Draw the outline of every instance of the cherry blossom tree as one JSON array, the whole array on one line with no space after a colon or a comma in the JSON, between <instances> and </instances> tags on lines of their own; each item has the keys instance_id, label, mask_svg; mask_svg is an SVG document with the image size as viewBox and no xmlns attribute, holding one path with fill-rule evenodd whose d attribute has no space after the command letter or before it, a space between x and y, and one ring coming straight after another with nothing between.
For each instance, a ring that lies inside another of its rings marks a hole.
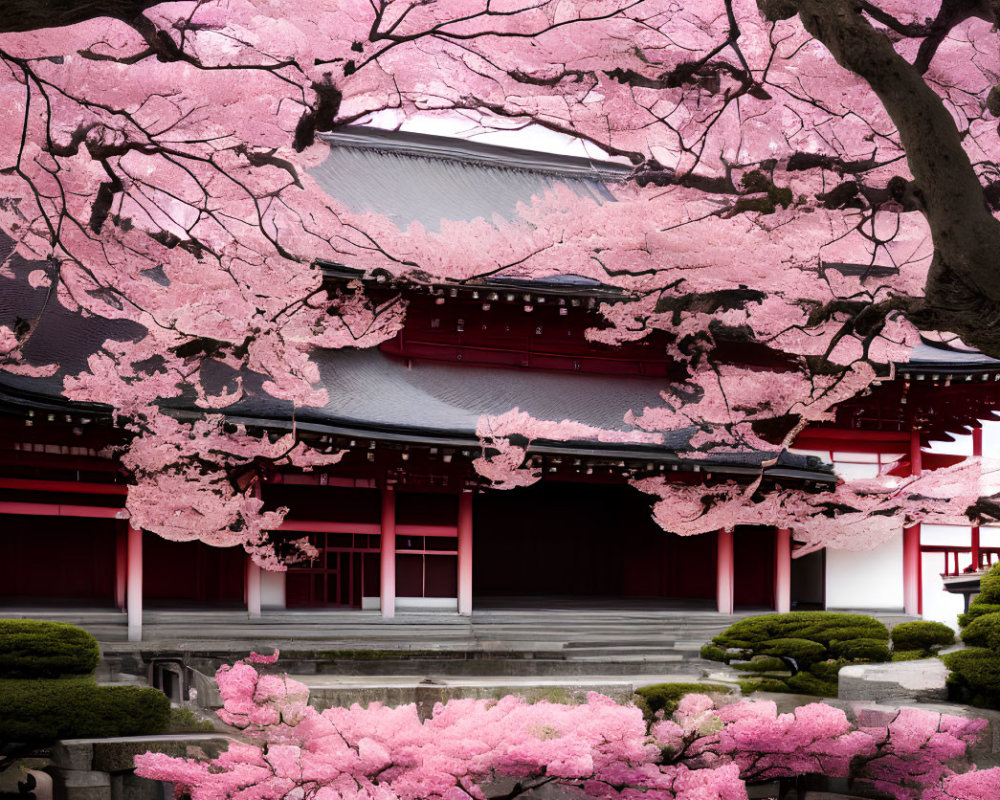
<instances>
[{"instance_id":1,"label":"cherry blossom tree","mask_svg":"<svg viewBox=\"0 0 1000 800\"><path fill-rule=\"evenodd\" d=\"M986 797L1000 770L968 771L967 750L982 734L987 722L910 708L852 725L842 711L821 703L803 706L788 714L778 714L773 702L740 701L716 708L708 696L684 696L674 716L647 725L640 710L592 693L584 704L527 703L510 695L498 701L456 700L436 705L429 719L421 720L414 705L389 708L376 703L317 711L308 704L308 688L286 676L259 673L252 663L240 662L216 673L223 702L219 718L243 732L246 739L209 762L150 753L136 757L137 775L173 782L194 800L297 797L325 800L337 797L417 800L485 798L490 785L504 787L504 795L513 798L546 782L563 788L568 796L697 800L746 800L745 783L817 774L853 778L857 783L898 798Z\"/></svg>"},{"instance_id":2,"label":"cherry blossom tree","mask_svg":"<svg viewBox=\"0 0 1000 800\"><path fill-rule=\"evenodd\" d=\"M260 390L298 407L325 403L313 349L374 346L398 332L407 312L401 298L375 304L358 285L331 290L314 265L321 259L416 280L448 283L499 274L514 278L579 273L626 290L626 299L601 306L606 323L587 332L592 341L614 344L666 331L669 357L687 373L655 408L621 409L633 442L694 425L691 453L781 451L807 423L820 420L904 360L920 329L950 332L987 353L1000 357L1000 288L992 261L1000 243L997 122L999 65L996 4L946 0L715 0L681 5L663 0L344 0L327 3L275 0L59 2L0 21L0 231L14 243L0 275L23 278L71 311L139 324L146 334L133 342L107 341L82 372L63 381L68 399L108 403L136 438L124 462L135 477L128 510L144 526L171 537L244 544L271 567L266 535L283 513L261 514L254 472L264 463L328 464L338 454L308 452L292 439L257 438L216 418L248 391L238 378L213 393L202 378L209 364L260 377ZM438 232L351 210L322 191L307 171L327 154L319 135L389 111L401 116L460 115L476 130L537 125L575 138L633 166L631 179L610 188L616 202L601 204L557 188L520 206L516 219L444 223ZM683 512L696 501L684 486L642 481L638 488L660 497L656 518L681 533L751 521L786 524L812 517L833 537L832 513L847 506L857 542L933 512L956 517L972 506L963 490L943 507L956 472L920 484L847 486L828 497L766 496L759 482L701 493L709 514ZM483 419L481 474L498 486L525 485L532 475L511 435L606 438L612 434L523 419L515 431L516 409L502 425ZM38 320L0 327L0 368L26 375L52 375L59 365L26 362L23 354ZM171 400L191 394L206 419L181 421L163 411ZM726 346L735 343L756 357L734 364ZM181 485L196 499L185 509L177 505Z\"/></svg>"}]
</instances>

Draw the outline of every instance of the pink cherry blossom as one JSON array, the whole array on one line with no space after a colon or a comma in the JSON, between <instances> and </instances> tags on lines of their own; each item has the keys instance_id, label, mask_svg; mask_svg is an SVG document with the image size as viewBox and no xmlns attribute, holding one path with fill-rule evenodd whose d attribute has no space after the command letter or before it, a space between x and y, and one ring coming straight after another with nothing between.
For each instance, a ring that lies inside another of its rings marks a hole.
<instances>
[{"instance_id":1,"label":"pink cherry blossom","mask_svg":"<svg viewBox=\"0 0 1000 800\"><path fill-rule=\"evenodd\" d=\"M601 0L342 0L336 4L281 0L150 4L130 18L95 18L101 5L69 4L42 14L9 14L0 31L0 274L74 313L137 325L135 339L106 341L77 374L63 374L63 395L71 401L108 404L131 439L122 460L135 482L128 506L134 524L170 538L243 545L265 566L281 568L268 538L284 512L262 510L253 488L266 464L322 467L340 454L310 453L282 436L278 444L217 422L250 392L262 391L297 408L327 404L315 350L378 346L404 328L407 302L389 291L368 298L362 284L326 285L316 263L327 262L416 283L581 275L622 290L585 334L595 348L656 337L672 367L659 404L620 410L621 426L601 431L572 420L531 420L516 409L481 421L482 452L472 465L495 488L525 487L539 478L526 459L535 439L655 444L690 428L681 456L702 459L755 450L768 463L808 424L822 422L906 361L921 329L952 333L1000 358L1000 286L995 278L995 253L1000 251L996 77L1000 72L999 21L993 4L939 16L940 2L891 0L859 6L849 0ZM376 120L385 125L451 121L469 135L526 128L564 134L592 157L630 166L630 177L578 195L562 179L523 198L511 214L426 224L353 207L326 192L310 171L330 154L321 134ZM957 469L919 485L843 484L824 494L770 489L757 480L694 491L646 479L635 486L657 497L656 520L681 534L759 521L808 531L810 547L875 545L906 520L961 517L996 492ZM0 323L0 370L26 378L52 377L61 367L26 357L38 318ZM207 386L202 376L219 364L235 375L225 386ZM170 416L182 397L202 418Z\"/></svg>"},{"instance_id":2,"label":"pink cherry blossom","mask_svg":"<svg viewBox=\"0 0 1000 800\"><path fill-rule=\"evenodd\" d=\"M435 706L429 719L421 720L413 704L392 709L377 703L317 711L308 704L308 688L284 675L259 675L250 662L253 658L219 670L217 677L224 706L218 715L260 744L236 744L210 762L147 753L136 758L137 775L174 782L196 800L262 797L289 797L484 800L483 783L504 776L520 779L523 788L540 779L586 797L639 799L643 797L684 800L746 800L746 782L813 774L854 778L896 798L931 800L987 797L998 770L968 771L967 751L986 727L986 720L959 718L916 709L901 709L878 725L861 726L850 723L844 712L819 702L803 706L791 713L778 714L774 702L735 701L718 707L706 695L686 695L671 719L655 721L648 730L640 710L591 692L584 704L528 703L511 695L498 701L454 700Z\"/></svg>"}]
</instances>

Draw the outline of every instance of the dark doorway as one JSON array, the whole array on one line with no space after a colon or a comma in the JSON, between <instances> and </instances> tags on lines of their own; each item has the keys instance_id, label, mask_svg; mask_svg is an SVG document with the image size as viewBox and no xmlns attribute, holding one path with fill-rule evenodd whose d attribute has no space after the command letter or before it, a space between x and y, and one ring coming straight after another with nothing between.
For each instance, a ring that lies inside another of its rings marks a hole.
<instances>
[{"instance_id":1,"label":"dark doorway","mask_svg":"<svg viewBox=\"0 0 1000 800\"><path fill-rule=\"evenodd\" d=\"M626 485L543 482L510 492L492 491L476 496L474 503L473 544L473 590L477 596L530 596L714 598L716 535L681 537L664 532L653 521L645 497Z\"/></svg>"},{"instance_id":2,"label":"dark doorway","mask_svg":"<svg viewBox=\"0 0 1000 800\"><path fill-rule=\"evenodd\" d=\"M774 609L775 554L776 536L775 528L768 526L738 526L734 534L734 605L738 607Z\"/></svg>"},{"instance_id":3,"label":"dark doorway","mask_svg":"<svg viewBox=\"0 0 1000 800\"><path fill-rule=\"evenodd\" d=\"M216 548L199 541L173 542L148 532L143 535L143 595L149 605L241 605L244 601L244 588L246 556L241 547Z\"/></svg>"},{"instance_id":4,"label":"dark doorway","mask_svg":"<svg viewBox=\"0 0 1000 800\"><path fill-rule=\"evenodd\" d=\"M112 607L114 603L116 560L116 521L108 519L98 519L12 515L3 517L3 556L0 560L0 596L5 604L22 602L34 604L43 601L59 603L70 601Z\"/></svg>"}]
</instances>

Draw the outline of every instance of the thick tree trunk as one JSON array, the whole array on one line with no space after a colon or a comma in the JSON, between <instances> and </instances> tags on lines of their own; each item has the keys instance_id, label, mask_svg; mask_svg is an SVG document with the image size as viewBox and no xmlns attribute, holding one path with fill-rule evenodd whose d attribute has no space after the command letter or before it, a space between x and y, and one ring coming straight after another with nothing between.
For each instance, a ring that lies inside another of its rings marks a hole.
<instances>
[{"instance_id":1,"label":"thick tree trunk","mask_svg":"<svg viewBox=\"0 0 1000 800\"><path fill-rule=\"evenodd\" d=\"M852 0L758 0L759 8L771 19L786 18L797 13L805 29L827 48L839 64L864 79L880 99L897 128L931 231L935 251L926 286L927 307L919 322L951 330L994 357L1000 357L1000 222L988 211L981 184L964 149L958 129L939 96L924 81L919 71L896 52L888 38L871 26Z\"/></svg>"},{"instance_id":2,"label":"thick tree trunk","mask_svg":"<svg viewBox=\"0 0 1000 800\"><path fill-rule=\"evenodd\" d=\"M163 0L0 0L0 33L15 33L69 25L101 17L110 17L130 22L147 9L159 4Z\"/></svg>"}]
</instances>

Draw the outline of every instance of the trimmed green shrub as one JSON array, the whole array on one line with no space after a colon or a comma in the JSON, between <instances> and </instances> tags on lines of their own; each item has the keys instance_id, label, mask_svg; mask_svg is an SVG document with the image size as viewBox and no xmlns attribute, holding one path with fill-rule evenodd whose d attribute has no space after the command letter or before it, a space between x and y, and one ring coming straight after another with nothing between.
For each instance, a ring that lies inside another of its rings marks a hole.
<instances>
[{"instance_id":1,"label":"trimmed green shrub","mask_svg":"<svg viewBox=\"0 0 1000 800\"><path fill-rule=\"evenodd\" d=\"M771 656L793 658L800 670L817 661L824 660L827 656L827 650L822 644L807 639L797 638L779 638L762 642L759 648L761 654Z\"/></svg>"},{"instance_id":2,"label":"trimmed green shrub","mask_svg":"<svg viewBox=\"0 0 1000 800\"><path fill-rule=\"evenodd\" d=\"M963 640L967 645L991 649L995 651L1000 650L1000 613L993 613L984 615L976 618L967 626L963 630L961 635Z\"/></svg>"},{"instance_id":3,"label":"trimmed green shrub","mask_svg":"<svg viewBox=\"0 0 1000 800\"><path fill-rule=\"evenodd\" d=\"M732 667L738 670L761 672L788 671L791 667L778 657L761 655L763 656L754 656L751 661L744 663L731 663Z\"/></svg>"},{"instance_id":4,"label":"trimmed green shrub","mask_svg":"<svg viewBox=\"0 0 1000 800\"><path fill-rule=\"evenodd\" d=\"M792 612L780 614L767 614L740 620L711 641L719 648L739 648L746 652L748 663L736 664L732 655L723 651L729 664L747 674L749 680L739 682L745 694L753 691L796 692L821 696L836 696L838 670L851 662L889 661L889 631L883 623L868 615L827 612ZM794 659L798 674L783 678L778 670L791 670L785 658Z\"/></svg>"},{"instance_id":5,"label":"trimmed green shrub","mask_svg":"<svg viewBox=\"0 0 1000 800\"><path fill-rule=\"evenodd\" d=\"M720 684L683 683L683 682L657 684L637 689L635 693L641 700L635 704L643 709L644 716L650 719L654 717L661 709L666 717L671 716L677 708L682 697L688 694L729 694L730 687Z\"/></svg>"},{"instance_id":6,"label":"trimmed green shrub","mask_svg":"<svg viewBox=\"0 0 1000 800\"><path fill-rule=\"evenodd\" d=\"M766 678L762 679L738 681L742 694L748 695L758 691L764 692L785 693L789 692L789 688L783 680L771 678Z\"/></svg>"},{"instance_id":7,"label":"trimmed green shrub","mask_svg":"<svg viewBox=\"0 0 1000 800\"><path fill-rule=\"evenodd\" d=\"M197 717L192 711L186 708L177 708L171 707L169 711L169 722L167 732L171 734L211 732L218 730L211 721Z\"/></svg>"},{"instance_id":8,"label":"trimmed green shrub","mask_svg":"<svg viewBox=\"0 0 1000 800\"><path fill-rule=\"evenodd\" d=\"M801 672L786 679L785 682L790 690L796 693L827 697L836 697L838 692L838 682L824 680L808 672Z\"/></svg>"},{"instance_id":9,"label":"trimmed green shrub","mask_svg":"<svg viewBox=\"0 0 1000 800\"><path fill-rule=\"evenodd\" d=\"M827 646L831 641L866 638L888 641L889 633L885 625L872 617L866 615L825 612L792 612L781 614L770 614L751 617L741 620L713 639L714 643L723 647L751 647L756 650L760 643L776 639L806 639Z\"/></svg>"},{"instance_id":10,"label":"trimmed green shrub","mask_svg":"<svg viewBox=\"0 0 1000 800\"><path fill-rule=\"evenodd\" d=\"M700 658L708 660L722 662L726 661L727 657L724 649L712 644L706 644L701 647L700 654Z\"/></svg>"},{"instance_id":11,"label":"trimmed green shrub","mask_svg":"<svg viewBox=\"0 0 1000 800\"><path fill-rule=\"evenodd\" d=\"M51 741L64 738L88 738L130 736L160 733L168 727L170 716L170 700L159 691L148 687L122 686L97 686L89 677L62 679L0 679L0 741L29 743Z\"/></svg>"},{"instance_id":12,"label":"trimmed green shrub","mask_svg":"<svg viewBox=\"0 0 1000 800\"><path fill-rule=\"evenodd\" d=\"M851 662L844 659L817 662L809 667L808 672L820 680L828 682L836 683L838 678L838 674L841 668Z\"/></svg>"},{"instance_id":13,"label":"trimmed green shrub","mask_svg":"<svg viewBox=\"0 0 1000 800\"><path fill-rule=\"evenodd\" d=\"M921 620L899 624L892 629L891 634L894 650L920 650L928 653L937 648L951 645L955 643L955 633L952 628L939 622Z\"/></svg>"},{"instance_id":14,"label":"trimmed green shrub","mask_svg":"<svg viewBox=\"0 0 1000 800\"><path fill-rule=\"evenodd\" d=\"M982 576L980 582L980 592L970 605L971 611L971 605L994 604L1000 604L1000 562Z\"/></svg>"},{"instance_id":15,"label":"trimmed green shrub","mask_svg":"<svg viewBox=\"0 0 1000 800\"><path fill-rule=\"evenodd\" d=\"M0 678L54 678L64 675L90 675L96 667L99 657L98 643L94 637L82 629L66 623L37 620L15 619L0 619Z\"/></svg>"},{"instance_id":16,"label":"trimmed green shrub","mask_svg":"<svg viewBox=\"0 0 1000 800\"><path fill-rule=\"evenodd\" d=\"M924 651L918 650L894 650L891 655L891 662L898 662L921 659L927 657Z\"/></svg>"},{"instance_id":17,"label":"trimmed green shrub","mask_svg":"<svg viewBox=\"0 0 1000 800\"><path fill-rule=\"evenodd\" d=\"M952 699L982 707L1000 709L1000 658L992 650L976 647L970 647L965 649L946 654L941 657L945 664L952 672L948 679L949 693Z\"/></svg>"},{"instance_id":18,"label":"trimmed green shrub","mask_svg":"<svg viewBox=\"0 0 1000 800\"><path fill-rule=\"evenodd\" d=\"M968 647L962 650L943 655L942 659L951 672L948 678L949 695L951 699L981 707L1000 709L1000 624L1000 562L981 578L981 592L970 604L968 612L959 616L959 621L962 626L961 637Z\"/></svg>"},{"instance_id":19,"label":"trimmed green shrub","mask_svg":"<svg viewBox=\"0 0 1000 800\"><path fill-rule=\"evenodd\" d=\"M831 650L834 655L853 661L864 661L883 662L891 660L888 647L884 641L868 638L859 638L845 641L836 641L831 644Z\"/></svg>"},{"instance_id":20,"label":"trimmed green shrub","mask_svg":"<svg viewBox=\"0 0 1000 800\"><path fill-rule=\"evenodd\" d=\"M984 603L976 603L974 600L970 605L968 612L963 613L958 616L959 625L963 628L969 624L976 618L987 614L1000 612L1000 604Z\"/></svg>"}]
</instances>

